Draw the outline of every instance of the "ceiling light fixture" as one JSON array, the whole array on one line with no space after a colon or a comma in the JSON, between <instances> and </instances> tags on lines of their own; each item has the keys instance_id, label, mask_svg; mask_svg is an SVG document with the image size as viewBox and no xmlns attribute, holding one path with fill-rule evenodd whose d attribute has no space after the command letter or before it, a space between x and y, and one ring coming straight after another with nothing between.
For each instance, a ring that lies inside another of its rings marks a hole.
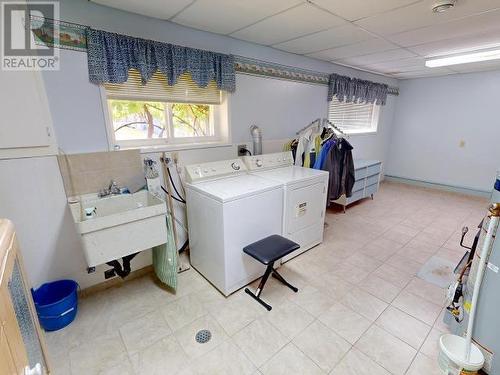
<instances>
[{"instance_id":1,"label":"ceiling light fixture","mask_svg":"<svg viewBox=\"0 0 500 375\"><path fill-rule=\"evenodd\" d=\"M442 13L448 10L453 8L456 4L456 0L441 0L434 3L434 5L432 7L432 11L435 13Z\"/></svg>"},{"instance_id":2,"label":"ceiling light fixture","mask_svg":"<svg viewBox=\"0 0 500 375\"><path fill-rule=\"evenodd\" d=\"M425 65L430 68L462 64L500 59L500 49L496 49L494 50L490 50L474 52L443 57L426 60Z\"/></svg>"}]
</instances>

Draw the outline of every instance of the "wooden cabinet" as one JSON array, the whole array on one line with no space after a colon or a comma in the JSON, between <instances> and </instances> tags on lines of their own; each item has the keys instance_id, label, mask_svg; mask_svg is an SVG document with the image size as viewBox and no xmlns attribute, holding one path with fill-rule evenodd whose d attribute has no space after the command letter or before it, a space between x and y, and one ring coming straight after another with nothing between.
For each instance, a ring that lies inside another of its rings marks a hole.
<instances>
[{"instance_id":1,"label":"wooden cabinet","mask_svg":"<svg viewBox=\"0 0 500 375\"><path fill-rule=\"evenodd\" d=\"M43 336L37 317L26 278L24 274L22 258L18 248L16 236L12 223L4 219L0 219L0 375L6 375L45 374L49 373Z\"/></svg>"},{"instance_id":2,"label":"wooden cabinet","mask_svg":"<svg viewBox=\"0 0 500 375\"><path fill-rule=\"evenodd\" d=\"M0 159L52 155L57 154L57 150L47 98L41 72L35 71L8 71L0 70L0 107L1 111L0 122Z\"/></svg>"}]
</instances>

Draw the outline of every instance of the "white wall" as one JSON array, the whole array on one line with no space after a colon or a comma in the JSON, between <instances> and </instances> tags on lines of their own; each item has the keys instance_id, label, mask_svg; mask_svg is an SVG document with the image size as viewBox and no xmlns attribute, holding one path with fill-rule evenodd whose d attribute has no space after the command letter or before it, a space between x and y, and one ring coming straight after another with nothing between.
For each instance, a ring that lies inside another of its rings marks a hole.
<instances>
[{"instance_id":1,"label":"white wall","mask_svg":"<svg viewBox=\"0 0 500 375\"><path fill-rule=\"evenodd\" d=\"M34 159L0 161L0 173L8 182L0 187L0 216L12 219L17 227L31 282L36 285L49 280L66 277L76 279L84 289L103 280L103 267L99 267L95 274L88 275L80 244L67 207L57 163L54 157ZM256 123L264 130L264 152L280 150L283 139L292 137L296 131L317 117L325 117L327 112L326 86L237 74L237 91L231 96L230 117L233 143L250 142L249 126ZM398 86L396 80L355 70L210 33L202 32L167 22L106 8L85 0L65 0L61 5L61 19L125 34L240 55L323 72L336 72ZM60 71L43 73L58 145L67 154L108 150L103 111L99 88L88 81L87 56L82 52L61 50ZM355 157L385 159L396 99L390 96L388 105L382 109L379 131L376 135L351 137L350 141L355 145ZM232 158L237 154L234 146L180 152L180 164ZM136 269L150 263L150 252L145 252L132 261L132 268ZM182 217L182 208L178 207L177 212Z\"/></svg>"},{"instance_id":2,"label":"white wall","mask_svg":"<svg viewBox=\"0 0 500 375\"><path fill-rule=\"evenodd\" d=\"M265 139L282 139L291 137L299 129L315 118L327 116L327 87L323 85L296 82L238 74L236 78L237 90L230 98L230 122L232 130L232 139L234 143L250 141L249 127L253 124L259 125L263 130ZM61 67L59 71L43 72L44 79L59 146L66 153L101 151L109 150L105 127L104 114L99 87L88 81L86 53L65 50L61 50Z\"/></svg>"},{"instance_id":3,"label":"white wall","mask_svg":"<svg viewBox=\"0 0 500 375\"><path fill-rule=\"evenodd\" d=\"M453 75L449 76L402 81L392 131L391 145L386 174L394 176L482 191L491 191L496 169L500 168L500 108L499 101L500 71ZM464 141L464 147L459 146Z\"/></svg>"}]
</instances>

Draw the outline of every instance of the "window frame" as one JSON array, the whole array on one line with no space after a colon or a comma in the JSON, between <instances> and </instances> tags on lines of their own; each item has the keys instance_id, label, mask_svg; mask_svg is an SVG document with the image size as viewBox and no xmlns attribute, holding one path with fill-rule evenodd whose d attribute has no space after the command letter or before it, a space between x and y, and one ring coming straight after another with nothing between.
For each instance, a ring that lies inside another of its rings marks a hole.
<instances>
[{"instance_id":1,"label":"window frame","mask_svg":"<svg viewBox=\"0 0 500 375\"><path fill-rule=\"evenodd\" d=\"M102 106L104 117L109 150L132 149L139 149L143 152L154 151L166 151L203 148L209 147L226 146L231 144L231 133L229 109L230 95L221 90L221 104L206 104L211 107L210 116L210 122L214 128L214 136L190 137L173 137L173 124L169 123L168 117L166 114L166 125L167 137L163 138L142 139L132 140L116 140L110 106L108 104L108 100L114 98L108 98L107 91L103 85L99 85ZM131 96L117 99L118 100L125 100L148 101L143 98L135 98ZM156 99L151 99L151 101L162 102L166 104L173 104L167 101L163 101Z\"/></svg>"},{"instance_id":2,"label":"window frame","mask_svg":"<svg viewBox=\"0 0 500 375\"><path fill-rule=\"evenodd\" d=\"M368 103L372 105L373 109L372 111L371 126L369 130L367 126L367 128L359 130L350 130L338 124L330 118L330 107L334 102L333 100L328 103L327 111L328 119L341 129L345 134L354 135L373 135L378 133L380 117L381 110L381 106L377 104L373 103ZM347 104L358 105L366 105L367 103L360 103L352 102ZM333 98L338 100L336 97Z\"/></svg>"}]
</instances>

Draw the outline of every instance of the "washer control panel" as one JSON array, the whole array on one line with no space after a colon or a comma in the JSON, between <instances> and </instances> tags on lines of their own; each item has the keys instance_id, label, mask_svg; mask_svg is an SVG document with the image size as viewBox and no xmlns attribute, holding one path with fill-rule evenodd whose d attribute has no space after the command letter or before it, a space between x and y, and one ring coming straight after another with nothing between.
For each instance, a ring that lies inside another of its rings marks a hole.
<instances>
[{"instance_id":1,"label":"washer control panel","mask_svg":"<svg viewBox=\"0 0 500 375\"><path fill-rule=\"evenodd\" d=\"M246 166L241 159L231 159L233 160L228 160L195 164L189 165L185 167L186 182L193 183L201 181L245 173L247 170Z\"/></svg>"},{"instance_id":2,"label":"washer control panel","mask_svg":"<svg viewBox=\"0 0 500 375\"><path fill-rule=\"evenodd\" d=\"M286 152L282 152L250 156L243 156L242 158L246 166L250 171L271 169L281 167L292 166L294 162L293 157L291 150Z\"/></svg>"}]
</instances>

